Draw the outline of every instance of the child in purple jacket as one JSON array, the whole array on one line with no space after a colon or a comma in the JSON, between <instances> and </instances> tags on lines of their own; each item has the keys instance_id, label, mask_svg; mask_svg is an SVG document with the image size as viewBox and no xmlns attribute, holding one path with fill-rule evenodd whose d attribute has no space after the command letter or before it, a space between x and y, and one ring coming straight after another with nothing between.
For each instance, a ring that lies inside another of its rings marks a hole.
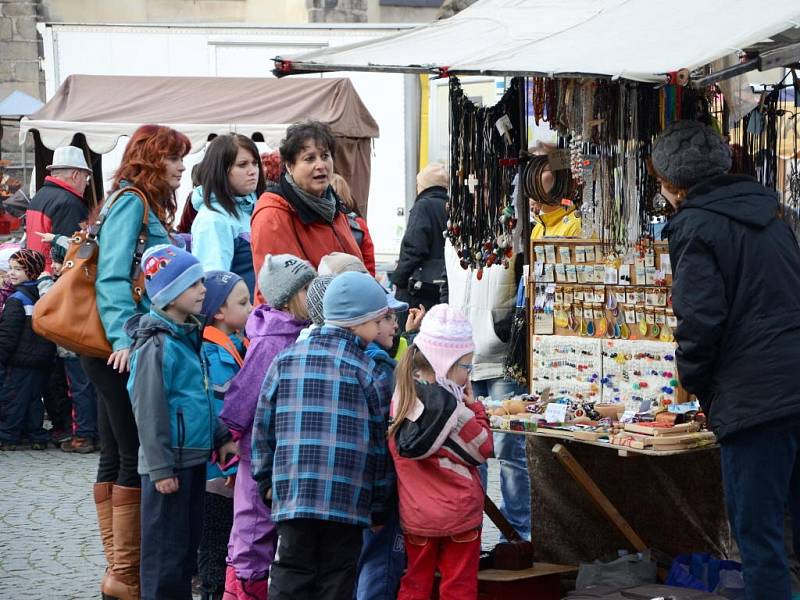
<instances>
[{"instance_id":1,"label":"child in purple jacket","mask_svg":"<svg viewBox=\"0 0 800 600\"><path fill-rule=\"evenodd\" d=\"M299 333L308 323L308 310L306 304L306 291L316 273L308 263L294 256L288 255L267 255L259 274L258 286L267 303L254 309L246 324L246 334L251 343L242 368L235 377L226 393L224 405L220 417L239 441L241 454L234 490L234 519L228 549L228 562L224 600L267 600L267 579L274 554L277 533L268 508L261 497L251 474L251 434L260 390L266 374L275 356L281 351L295 342Z\"/></svg>"}]
</instances>

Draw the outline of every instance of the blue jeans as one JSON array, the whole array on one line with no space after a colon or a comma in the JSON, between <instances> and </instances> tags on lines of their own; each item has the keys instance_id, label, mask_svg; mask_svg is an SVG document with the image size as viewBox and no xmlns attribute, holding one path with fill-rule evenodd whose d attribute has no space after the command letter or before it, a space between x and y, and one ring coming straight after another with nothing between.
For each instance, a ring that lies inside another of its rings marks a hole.
<instances>
[{"instance_id":1,"label":"blue jeans","mask_svg":"<svg viewBox=\"0 0 800 600\"><path fill-rule=\"evenodd\" d=\"M500 462L500 482L502 501L500 508L502 513L524 540L531 540L531 483L526 454L526 440L524 435L493 433L495 456ZM507 394L519 394L527 391L513 381L500 378L472 382L474 396L490 397L494 400L502 400ZM486 490L488 472L485 464L480 467L481 484Z\"/></svg>"},{"instance_id":2,"label":"blue jeans","mask_svg":"<svg viewBox=\"0 0 800 600\"><path fill-rule=\"evenodd\" d=\"M784 541L784 512L787 506L792 516L794 553L800 556L800 418L786 421L773 422L736 433L721 442L721 464L726 504L732 528L741 553L747 600L788 600L792 597L789 568Z\"/></svg>"},{"instance_id":3,"label":"blue jeans","mask_svg":"<svg viewBox=\"0 0 800 600\"><path fill-rule=\"evenodd\" d=\"M403 534L399 522L399 514L395 511L384 526L377 534L366 528L363 533L363 544L358 565L357 583L354 598L358 600L390 600L396 598L406 562Z\"/></svg>"},{"instance_id":4,"label":"blue jeans","mask_svg":"<svg viewBox=\"0 0 800 600\"><path fill-rule=\"evenodd\" d=\"M79 357L63 359L64 367L66 372L70 397L73 404L75 429L74 434L78 437L93 440L98 438L97 425L97 407L94 387L88 378L81 365Z\"/></svg>"},{"instance_id":5,"label":"blue jeans","mask_svg":"<svg viewBox=\"0 0 800 600\"><path fill-rule=\"evenodd\" d=\"M0 401L2 418L0 422L0 441L10 444L20 444L24 438L28 441L36 443L48 442L48 433L43 429L44 413L44 405L42 399L42 394L48 373L46 369L6 366L5 373Z\"/></svg>"}]
</instances>

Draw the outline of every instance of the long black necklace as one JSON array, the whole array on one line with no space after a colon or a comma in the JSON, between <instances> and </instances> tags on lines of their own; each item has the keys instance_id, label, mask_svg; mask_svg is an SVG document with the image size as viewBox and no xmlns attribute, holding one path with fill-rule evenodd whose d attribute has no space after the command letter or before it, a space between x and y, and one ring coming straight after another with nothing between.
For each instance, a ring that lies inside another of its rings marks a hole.
<instances>
[{"instance_id":1,"label":"long black necklace","mask_svg":"<svg viewBox=\"0 0 800 600\"><path fill-rule=\"evenodd\" d=\"M523 136L520 104L522 79L514 77L499 103L491 107L478 107L466 97L457 78L450 77L450 200L448 204L448 224L447 235L459 255L462 268L476 268L480 278L484 267L499 263L507 266L513 252L511 234L517 220L511 201L512 182L516 169L520 136Z\"/></svg>"}]
</instances>

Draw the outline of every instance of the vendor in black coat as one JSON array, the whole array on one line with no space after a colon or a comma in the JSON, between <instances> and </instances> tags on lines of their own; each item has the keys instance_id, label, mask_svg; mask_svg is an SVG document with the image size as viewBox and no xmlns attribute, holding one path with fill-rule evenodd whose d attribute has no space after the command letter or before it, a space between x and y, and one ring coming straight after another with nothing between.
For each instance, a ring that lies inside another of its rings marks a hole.
<instances>
[{"instance_id":1,"label":"vendor in black coat","mask_svg":"<svg viewBox=\"0 0 800 600\"><path fill-rule=\"evenodd\" d=\"M672 304L679 323L675 332L677 368L682 385L697 396L721 445L721 462L727 507L734 534L741 550L748 600L791 600L789 567L784 549L784 510L787 505L793 514L795 551L800 556L800 249L791 229L780 218L777 195L748 176L728 175L732 160L728 146L714 130L695 121L679 121L666 128L653 149L652 160L663 194L676 210L663 235L668 238L673 275Z\"/></svg>"},{"instance_id":2,"label":"vendor in black coat","mask_svg":"<svg viewBox=\"0 0 800 600\"><path fill-rule=\"evenodd\" d=\"M444 234L447 219L446 214L448 175L443 165L432 163L425 167L417 176L417 197L409 215L406 231L402 240L398 264L390 278L397 288L396 297L414 307L421 305L427 310L439 302L439 283L442 279L445 270L444 255ZM401 331L404 330L405 314L398 316Z\"/></svg>"}]
</instances>

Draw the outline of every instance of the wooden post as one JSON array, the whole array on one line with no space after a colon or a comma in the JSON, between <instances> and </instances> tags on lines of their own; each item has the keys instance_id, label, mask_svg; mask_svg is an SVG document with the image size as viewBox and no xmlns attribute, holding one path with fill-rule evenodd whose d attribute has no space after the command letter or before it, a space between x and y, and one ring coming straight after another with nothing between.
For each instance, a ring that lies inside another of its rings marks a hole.
<instances>
[{"instance_id":1,"label":"wooden post","mask_svg":"<svg viewBox=\"0 0 800 600\"><path fill-rule=\"evenodd\" d=\"M556 444L551 450L577 483L585 490L600 510L608 519L632 545L638 551L644 551L649 548L605 495L567 449L563 444Z\"/></svg>"}]
</instances>

